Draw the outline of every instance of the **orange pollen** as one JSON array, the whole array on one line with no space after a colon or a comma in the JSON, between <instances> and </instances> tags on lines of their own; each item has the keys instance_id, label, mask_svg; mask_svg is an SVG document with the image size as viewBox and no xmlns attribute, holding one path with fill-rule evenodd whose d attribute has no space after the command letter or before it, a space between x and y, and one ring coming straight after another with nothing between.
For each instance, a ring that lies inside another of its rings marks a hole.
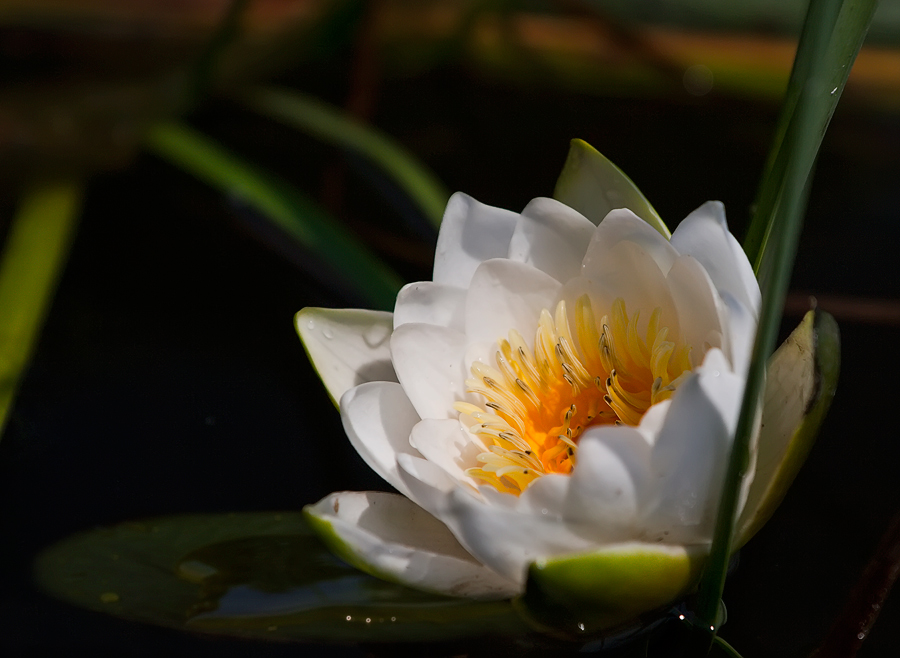
<instances>
[{"instance_id":1,"label":"orange pollen","mask_svg":"<svg viewBox=\"0 0 900 658\"><path fill-rule=\"evenodd\" d=\"M623 299L616 299L609 314L602 317L598 326L587 294L576 300L573 335L564 301L560 301L553 316L548 310L542 310L532 350L516 330L509 331L508 339L499 339L494 368L478 361L471 365L472 378L466 380L467 390L484 398L483 406L459 401L454 406L470 433L482 440L485 450L477 458L480 465L465 471L470 477L491 485L500 491L519 495L534 479L549 473L569 474L576 465L579 436L590 426L620 424L637 425L649 407L670 397L691 370L690 346L668 341L669 328L660 326L660 308L653 310L643 337L638 330L639 310L629 318Z\"/></svg>"}]
</instances>

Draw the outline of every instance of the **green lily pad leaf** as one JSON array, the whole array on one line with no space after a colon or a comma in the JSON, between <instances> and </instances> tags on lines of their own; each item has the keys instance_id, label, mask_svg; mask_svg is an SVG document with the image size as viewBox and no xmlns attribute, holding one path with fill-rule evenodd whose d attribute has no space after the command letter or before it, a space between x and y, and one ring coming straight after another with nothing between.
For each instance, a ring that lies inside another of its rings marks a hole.
<instances>
[{"instance_id":1,"label":"green lily pad leaf","mask_svg":"<svg viewBox=\"0 0 900 658\"><path fill-rule=\"evenodd\" d=\"M393 330L393 315L389 312L358 309L331 309L308 307L295 314L295 327L310 361L322 380L333 403L338 408L341 396L349 389L368 381L397 381L390 355L390 337Z\"/></svg>"},{"instance_id":2,"label":"green lily pad leaf","mask_svg":"<svg viewBox=\"0 0 900 658\"><path fill-rule=\"evenodd\" d=\"M38 557L35 571L39 585L52 595L76 605L133 620L192 631L280 640L343 642L430 642L485 635L522 634L524 626L508 602L478 602L423 593L365 575L334 557L306 526L301 513L250 513L170 516L77 534L49 548Z\"/></svg>"},{"instance_id":3,"label":"green lily pad leaf","mask_svg":"<svg viewBox=\"0 0 900 658\"><path fill-rule=\"evenodd\" d=\"M756 473L742 514L738 521L735 548L742 546L765 524L777 508L806 458L815 440L818 430L829 408L836 389L840 365L840 342L838 326L833 316L818 310L808 312L802 321L770 359L767 370L767 380L758 448Z\"/></svg>"},{"instance_id":4,"label":"green lily pad leaf","mask_svg":"<svg viewBox=\"0 0 900 658\"><path fill-rule=\"evenodd\" d=\"M594 552L546 559L533 563L529 570L526 592L516 604L531 622L577 634L594 634L629 625L646 626L648 619L659 616L659 612L691 591L697 582L707 552L707 548L631 543L608 547Z\"/></svg>"},{"instance_id":5,"label":"green lily pad leaf","mask_svg":"<svg viewBox=\"0 0 900 658\"><path fill-rule=\"evenodd\" d=\"M583 140L573 138L567 158L554 190L554 198L578 211L595 224L599 224L612 209L627 208L646 221L668 239L672 235L659 215L633 182L614 164Z\"/></svg>"}]
</instances>

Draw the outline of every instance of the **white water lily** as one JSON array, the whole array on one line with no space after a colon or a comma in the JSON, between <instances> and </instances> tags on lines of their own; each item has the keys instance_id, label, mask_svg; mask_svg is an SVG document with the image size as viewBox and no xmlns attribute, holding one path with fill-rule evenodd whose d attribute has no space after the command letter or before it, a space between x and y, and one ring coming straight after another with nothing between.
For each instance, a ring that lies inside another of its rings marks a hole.
<instances>
[{"instance_id":1,"label":"white water lily","mask_svg":"<svg viewBox=\"0 0 900 658\"><path fill-rule=\"evenodd\" d=\"M394 313L357 310L304 309L297 316L298 331L333 400L338 401L346 433L363 459L400 493L338 492L305 509L311 524L340 556L369 573L427 591L479 598L504 598L522 593L530 569L553 563L555 583L608 608L620 620L669 602L692 587L709 544L757 324L760 290L748 260L726 225L722 204L707 202L681 222L671 239L626 208L610 211L597 225L571 207L550 198L535 199L519 214L485 205L456 193L447 206L438 241L433 281L408 284L398 295ZM589 568L568 569L566 559L592 556ZM799 411L779 431L781 445L792 434ZM765 497L751 491L753 468L745 479L743 500ZM767 471L759 486L768 486L774 476ZM811 382L811 367L796 377Z\"/></svg>"}]
</instances>

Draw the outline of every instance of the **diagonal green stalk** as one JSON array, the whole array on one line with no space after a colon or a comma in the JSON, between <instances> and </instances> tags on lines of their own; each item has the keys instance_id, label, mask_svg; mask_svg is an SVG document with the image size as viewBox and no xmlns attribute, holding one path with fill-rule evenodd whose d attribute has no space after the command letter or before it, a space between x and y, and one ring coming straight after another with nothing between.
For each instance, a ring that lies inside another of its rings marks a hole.
<instances>
[{"instance_id":1,"label":"diagonal green stalk","mask_svg":"<svg viewBox=\"0 0 900 658\"><path fill-rule=\"evenodd\" d=\"M771 226L768 249L760 248L762 308L739 419L719 506L710 556L701 580L697 613L705 627L713 627L731 553L741 483L749 462L749 448L765 378L766 362L774 347L802 224L809 188L810 176L823 134L835 105L827 99L832 95L836 61L834 53L848 43L860 44L869 22L847 21L847 5L860 5L864 2L849 2L840 8L841 0L821 0L829 6L808 14L823 21L807 29L810 34L808 69L802 78L793 79L791 84L800 87L790 93L796 94L796 104L780 149L783 154L783 175L777 183L780 189L778 202L771 208L772 217L765 222ZM836 28L827 22L830 16L839 16ZM839 75L845 80L849 70L842 70Z\"/></svg>"},{"instance_id":2,"label":"diagonal green stalk","mask_svg":"<svg viewBox=\"0 0 900 658\"><path fill-rule=\"evenodd\" d=\"M436 228L440 225L449 194L437 177L432 173L409 152L383 133L350 118L342 111L314 98L290 90L270 88L259 88L246 93L239 99L254 110L287 125L294 127L325 141L359 152L384 170L416 204Z\"/></svg>"},{"instance_id":3,"label":"diagonal green stalk","mask_svg":"<svg viewBox=\"0 0 900 658\"><path fill-rule=\"evenodd\" d=\"M83 186L73 181L55 181L36 184L26 191L20 201L6 240L0 262L0 435L5 427L23 374L39 338L44 319L48 311L61 273L67 258L80 207Z\"/></svg>"},{"instance_id":4,"label":"diagonal green stalk","mask_svg":"<svg viewBox=\"0 0 900 658\"><path fill-rule=\"evenodd\" d=\"M819 89L813 91L821 110L813 116L813 127L821 135L818 141L810 143L809 148L817 151L842 93L854 61L863 41L878 0L853 0L842 4L812 0L809 5L790 80L756 200L756 209L744 241L744 249L758 274L766 244L771 236L775 211L782 195L787 162L790 156L785 147L785 137L794 121L794 116L803 82L814 64L821 65L826 72L826 83ZM816 55L814 48L815 37L825 29L831 36L827 47Z\"/></svg>"},{"instance_id":5,"label":"diagonal green stalk","mask_svg":"<svg viewBox=\"0 0 900 658\"><path fill-rule=\"evenodd\" d=\"M163 123L150 130L145 143L151 151L188 171L196 177L228 194L236 195L267 217L271 221L332 268L334 274L353 287L377 308L392 309L397 293L402 285L402 280L354 237L345 231L320 208L291 186L244 161L211 139L181 124Z\"/></svg>"}]
</instances>

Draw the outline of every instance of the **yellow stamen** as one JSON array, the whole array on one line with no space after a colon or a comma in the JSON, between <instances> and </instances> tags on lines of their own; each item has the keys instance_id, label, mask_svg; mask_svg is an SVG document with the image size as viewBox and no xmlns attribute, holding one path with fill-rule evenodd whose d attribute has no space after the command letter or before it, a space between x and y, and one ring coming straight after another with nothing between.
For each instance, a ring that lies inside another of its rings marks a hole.
<instances>
[{"instance_id":1,"label":"yellow stamen","mask_svg":"<svg viewBox=\"0 0 900 658\"><path fill-rule=\"evenodd\" d=\"M466 380L468 391L484 398L483 406L461 401L453 405L468 428L488 449L477 457L480 466L467 469L466 474L501 491L518 495L535 479L549 473L569 474L576 463L579 436L589 427L600 425L637 425L649 407L670 397L691 370L691 347L670 338L669 328L661 325L661 309L653 309L643 336L639 333L640 312L628 316L624 300L616 298L609 312L597 322L589 297L585 294L576 301L572 328L565 302L561 300L553 312L542 310L532 349L518 332L511 329L507 339L500 339L495 357L496 368L476 361L471 367L472 378Z\"/></svg>"}]
</instances>

